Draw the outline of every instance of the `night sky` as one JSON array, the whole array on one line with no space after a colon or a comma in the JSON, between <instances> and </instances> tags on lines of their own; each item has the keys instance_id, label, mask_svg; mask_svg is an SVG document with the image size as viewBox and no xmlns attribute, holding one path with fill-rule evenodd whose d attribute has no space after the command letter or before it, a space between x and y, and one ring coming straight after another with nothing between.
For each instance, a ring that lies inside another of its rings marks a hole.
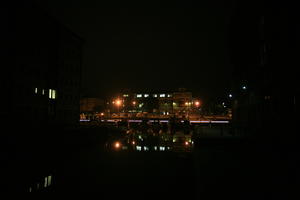
<instances>
[{"instance_id":1,"label":"night sky","mask_svg":"<svg viewBox=\"0 0 300 200\"><path fill-rule=\"evenodd\" d=\"M104 97L126 89L146 91L161 90L172 90L182 87L189 89L197 96L204 99L225 96L230 88L232 69L229 54L229 25L235 5L235 0L213 1L209 0L195 1L197 4L186 1L105 1L91 0L87 1L73 0L43 0L38 3L52 15L84 39L83 70L82 79L83 95Z\"/></svg>"}]
</instances>

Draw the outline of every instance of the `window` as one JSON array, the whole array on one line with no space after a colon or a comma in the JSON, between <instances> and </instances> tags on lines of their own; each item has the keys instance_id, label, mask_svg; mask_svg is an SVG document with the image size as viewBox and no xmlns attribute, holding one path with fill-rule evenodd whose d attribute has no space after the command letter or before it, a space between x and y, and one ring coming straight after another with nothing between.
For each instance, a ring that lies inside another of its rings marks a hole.
<instances>
[{"instance_id":1,"label":"window","mask_svg":"<svg viewBox=\"0 0 300 200\"><path fill-rule=\"evenodd\" d=\"M49 89L49 97L51 100L52 96L52 89Z\"/></svg>"},{"instance_id":2,"label":"window","mask_svg":"<svg viewBox=\"0 0 300 200\"><path fill-rule=\"evenodd\" d=\"M56 99L56 90L50 89L49 90L49 98L52 99Z\"/></svg>"},{"instance_id":3,"label":"window","mask_svg":"<svg viewBox=\"0 0 300 200\"><path fill-rule=\"evenodd\" d=\"M160 94L160 97L165 97L165 94Z\"/></svg>"},{"instance_id":4,"label":"window","mask_svg":"<svg viewBox=\"0 0 300 200\"><path fill-rule=\"evenodd\" d=\"M144 97L149 97L149 94L144 94Z\"/></svg>"},{"instance_id":5,"label":"window","mask_svg":"<svg viewBox=\"0 0 300 200\"><path fill-rule=\"evenodd\" d=\"M142 96L142 94L137 94L137 98L141 98Z\"/></svg>"},{"instance_id":6,"label":"window","mask_svg":"<svg viewBox=\"0 0 300 200\"><path fill-rule=\"evenodd\" d=\"M52 99L56 99L56 90L52 90Z\"/></svg>"},{"instance_id":7,"label":"window","mask_svg":"<svg viewBox=\"0 0 300 200\"><path fill-rule=\"evenodd\" d=\"M153 97L157 98L155 97L159 96L157 94L153 94Z\"/></svg>"},{"instance_id":8,"label":"window","mask_svg":"<svg viewBox=\"0 0 300 200\"><path fill-rule=\"evenodd\" d=\"M39 93L38 92L38 88L35 88L35 94Z\"/></svg>"}]
</instances>

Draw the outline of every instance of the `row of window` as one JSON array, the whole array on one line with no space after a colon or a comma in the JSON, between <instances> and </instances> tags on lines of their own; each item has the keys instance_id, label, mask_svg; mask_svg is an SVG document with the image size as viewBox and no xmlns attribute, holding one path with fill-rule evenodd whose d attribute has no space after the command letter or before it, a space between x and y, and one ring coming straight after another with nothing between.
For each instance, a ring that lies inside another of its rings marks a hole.
<instances>
[{"instance_id":1,"label":"row of window","mask_svg":"<svg viewBox=\"0 0 300 200\"><path fill-rule=\"evenodd\" d=\"M34 90L35 95L36 94L40 94L45 95L47 91L48 93L49 100L50 99L56 99L56 90L52 89L47 89L49 90L36 88Z\"/></svg>"},{"instance_id":2,"label":"row of window","mask_svg":"<svg viewBox=\"0 0 300 200\"><path fill-rule=\"evenodd\" d=\"M158 97L163 98L168 97L172 97L172 95L170 94L152 94L152 97L157 98ZM136 94L136 98L140 98L145 97L145 98L150 97L150 94ZM124 94L123 97L129 97L129 95L128 94Z\"/></svg>"},{"instance_id":3,"label":"row of window","mask_svg":"<svg viewBox=\"0 0 300 200\"><path fill-rule=\"evenodd\" d=\"M45 177L44 178L44 179L39 182L35 183L31 186L29 188L29 192L39 191L40 190L44 188L46 188L52 185L52 176L50 175Z\"/></svg>"}]
</instances>

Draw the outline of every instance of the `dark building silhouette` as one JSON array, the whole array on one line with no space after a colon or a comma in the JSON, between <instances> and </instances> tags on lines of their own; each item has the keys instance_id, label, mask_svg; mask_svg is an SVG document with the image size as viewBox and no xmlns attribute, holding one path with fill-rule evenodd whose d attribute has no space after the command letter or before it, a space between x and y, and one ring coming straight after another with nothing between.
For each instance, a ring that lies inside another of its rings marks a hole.
<instances>
[{"instance_id":1,"label":"dark building silhouette","mask_svg":"<svg viewBox=\"0 0 300 200\"><path fill-rule=\"evenodd\" d=\"M6 175L1 177L1 188L7 192L16 191L33 191L42 190L52 184L53 173L60 160L59 156L64 154L65 147L63 142L65 133L62 127L74 127L79 121L81 69L81 60L83 40L35 5L30 0L29 1L5 2L1 10L1 16L4 21L1 36L3 40L2 47L4 58L1 62L1 101L0 117L1 125L1 155L3 159L1 163L1 172Z\"/></svg>"},{"instance_id":2,"label":"dark building silhouette","mask_svg":"<svg viewBox=\"0 0 300 200\"><path fill-rule=\"evenodd\" d=\"M249 1L245 2L239 2L231 26L232 61L235 67L233 77L233 123L237 134L252 136L274 140L283 138L286 139L293 138L295 132L293 130L296 126L296 114L298 113L299 85L299 79L296 71L299 64L299 24L296 20L300 18L295 3L289 2L259 1Z\"/></svg>"},{"instance_id":3,"label":"dark building silhouette","mask_svg":"<svg viewBox=\"0 0 300 200\"><path fill-rule=\"evenodd\" d=\"M1 77L4 84L1 84L1 90L5 96L1 100L1 104L4 109L1 109L1 118L5 120L23 122L27 125L34 126L49 124L53 124L73 125L79 122L79 93L81 77L81 69L82 39L62 25L29 2L24 3L20 2L12 7L8 14L9 22L7 32L7 41L8 56L6 64L3 67L5 70Z\"/></svg>"}]
</instances>

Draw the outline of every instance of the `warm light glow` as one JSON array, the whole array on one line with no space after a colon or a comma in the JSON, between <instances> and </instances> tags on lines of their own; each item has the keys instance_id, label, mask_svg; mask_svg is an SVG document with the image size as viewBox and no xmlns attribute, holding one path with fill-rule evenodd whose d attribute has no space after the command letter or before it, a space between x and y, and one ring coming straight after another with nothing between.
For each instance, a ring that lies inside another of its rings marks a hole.
<instances>
[{"instance_id":1,"label":"warm light glow","mask_svg":"<svg viewBox=\"0 0 300 200\"><path fill-rule=\"evenodd\" d=\"M136 101L131 102L134 104L132 105L136 105Z\"/></svg>"},{"instance_id":2,"label":"warm light glow","mask_svg":"<svg viewBox=\"0 0 300 200\"><path fill-rule=\"evenodd\" d=\"M199 106L200 104L199 100L198 102L197 100L195 103L195 106Z\"/></svg>"},{"instance_id":3,"label":"warm light glow","mask_svg":"<svg viewBox=\"0 0 300 200\"><path fill-rule=\"evenodd\" d=\"M132 144L135 145L135 141L132 141Z\"/></svg>"},{"instance_id":4,"label":"warm light glow","mask_svg":"<svg viewBox=\"0 0 300 200\"><path fill-rule=\"evenodd\" d=\"M185 144L186 146L190 144L186 141Z\"/></svg>"},{"instance_id":5,"label":"warm light glow","mask_svg":"<svg viewBox=\"0 0 300 200\"><path fill-rule=\"evenodd\" d=\"M116 142L114 146L116 147L114 148L118 148L116 149L120 148L121 144L118 142Z\"/></svg>"},{"instance_id":6,"label":"warm light glow","mask_svg":"<svg viewBox=\"0 0 300 200\"><path fill-rule=\"evenodd\" d=\"M187 107L189 103L187 102L185 102L185 104Z\"/></svg>"},{"instance_id":7,"label":"warm light glow","mask_svg":"<svg viewBox=\"0 0 300 200\"><path fill-rule=\"evenodd\" d=\"M104 116L104 113L101 113L101 116Z\"/></svg>"},{"instance_id":8,"label":"warm light glow","mask_svg":"<svg viewBox=\"0 0 300 200\"><path fill-rule=\"evenodd\" d=\"M121 104L121 100L117 99L119 100L115 100L117 101L115 102L117 106L120 106Z\"/></svg>"}]
</instances>

